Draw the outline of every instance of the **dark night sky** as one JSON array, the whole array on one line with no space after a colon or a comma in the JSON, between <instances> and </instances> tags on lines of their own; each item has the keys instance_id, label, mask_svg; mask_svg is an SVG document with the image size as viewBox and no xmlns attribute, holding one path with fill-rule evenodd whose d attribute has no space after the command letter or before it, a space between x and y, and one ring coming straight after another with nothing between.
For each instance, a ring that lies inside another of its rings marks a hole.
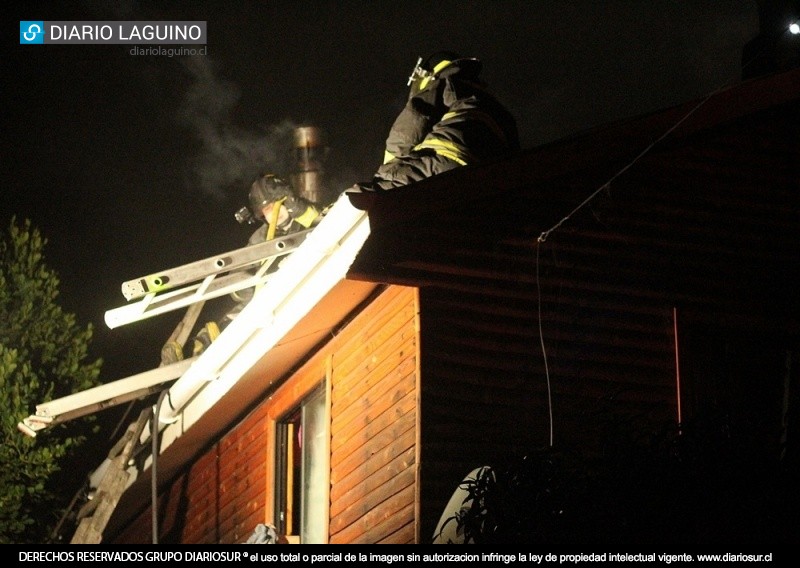
<instances>
[{"instance_id":1,"label":"dark night sky","mask_svg":"<svg viewBox=\"0 0 800 568\"><path fill-rule=\"evenodd\" d=\"M343 188L368 178L382 159L384 137L406 97L406 79L418 56L445 48L483 59L484 78L517 118L524 148L532 148L595 126L643 114L702 96L740 78L742 47L758 33L758 12L755 0L591 1L538 0L361 2L327 1L211 2L117 2L114 10L97 1L42 2L17 11L19 20L207 20L209 55L193 59L130 55L130 46L76 45L19 46L16 21L8 19L2 60L3 128L0 222L5 232L11 215L30 218L48 239L45 261L61 275L61 305L95 327L94 355L104 358L104 382L157 367L160 347L182 314L178 312L109 331L103 320L105 311L125 304L119 287L123 281L242 246L253 229L236 224L232 213L246 202L247 189L259 170L279 169L274 157L286 150L277 132L305 122L325 129L331 149L327 172Z\"/></svg>"}]
</instances>

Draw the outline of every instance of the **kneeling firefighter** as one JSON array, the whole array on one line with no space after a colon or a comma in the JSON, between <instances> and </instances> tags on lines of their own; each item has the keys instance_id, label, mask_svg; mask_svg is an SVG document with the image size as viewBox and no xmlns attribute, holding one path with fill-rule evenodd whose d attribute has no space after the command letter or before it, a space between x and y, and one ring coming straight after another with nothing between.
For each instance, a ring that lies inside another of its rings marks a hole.
<instances>
[{"instance_id":1,"label":"kneeling firefighter","mask_svg":"<svg viewBox=\"0 0 800 568\"><path fill-rule=\"evenodd\" d=\"M516 122L511 114L487 89L487 85L478 78L483 64L476 58L463 57L455 52L443 51L419 59L408 81L410 88L407 102L393 124L386 140L384 160L370 182L356 184L347 192L379 191L407 185L461 166L478 164L519 152L520 144Z\"/></svg>"}]
</instances>

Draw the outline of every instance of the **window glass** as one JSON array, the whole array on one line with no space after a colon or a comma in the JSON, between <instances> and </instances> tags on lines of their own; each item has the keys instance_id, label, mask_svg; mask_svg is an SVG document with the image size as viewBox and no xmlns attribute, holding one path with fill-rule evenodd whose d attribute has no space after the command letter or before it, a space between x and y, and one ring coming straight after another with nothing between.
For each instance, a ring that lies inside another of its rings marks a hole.
<instances>
[{"instance_id":1,"label":"window glass","mask_svg":"<svg viewBox=\"0 0 800 568\"><path fill-rule=\"evenodd\" d=\"M327 501L328 497L327 484L328 472L325 391L320 388L311 398L305 401L302 407L302 446L301 541L305 543L325 543L324 523L327 517Z\"/></svg>"},{"instance_id":2,"label":"window glass","mask_svg":"<svg viewBox=\"0 0 800 568\"><path fill-rule=\"evenodd\" d=\"M299 536L302 543L325 543L327 517L328 479L328 455L325 386L317 389L276 423L276 516L279 533L289 536Z\"/></svg>"}]
</instances>

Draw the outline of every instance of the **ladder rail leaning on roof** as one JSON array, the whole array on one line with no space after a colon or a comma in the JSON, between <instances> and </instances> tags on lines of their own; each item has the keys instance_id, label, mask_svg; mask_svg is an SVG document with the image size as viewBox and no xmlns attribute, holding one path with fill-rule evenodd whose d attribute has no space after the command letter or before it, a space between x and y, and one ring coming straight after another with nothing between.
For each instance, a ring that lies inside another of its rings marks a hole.
<instances>
[{"instance_id":1,"label":"ladder rail leaning on roof","mask_svg":"<svg viewBox=\"0 0 800 568\"><path fill-rule=\"evenodd\" d=\"M124 282L121 289L132 298L140 297L140 301L105 312L106 323L112 328L151 317L186 306L190 307L164 347L178 339L182 348L206 300L247 288L261 286L267 279L267 270L277 258L287 255L299 246L313 229L307 229L224 253L151 275L155 284L156 277L161 278L160 289L137 293L136 286L149 285L150 276ZM34 438L38 431L106 408L134 400L160 390L162 383L177 379L197 357L184 359L168 365L164 364L162 349L162 363L160 367L65 397L37 405L36 413L18 423L18 430ZM249 274L248 269L261 262L255 274Z\"/></svg>"}]
</instances>

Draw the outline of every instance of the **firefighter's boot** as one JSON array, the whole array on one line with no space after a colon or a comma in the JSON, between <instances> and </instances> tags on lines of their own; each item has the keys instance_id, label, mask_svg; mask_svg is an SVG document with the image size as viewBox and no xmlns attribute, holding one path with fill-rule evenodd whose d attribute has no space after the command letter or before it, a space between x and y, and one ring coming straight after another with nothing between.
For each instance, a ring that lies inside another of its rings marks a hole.
<instances>
[{"instance_id":1,"label":"firefighter's boot","mask_svg":"<svg viewBox=\"0 0 800 568\"><path fill-rule=\"evenodd\" d=\"M176 341L169 341L163 345L161 352L161 365L167 365L172 364L180 361L184 358L182 345Z\"/></svg>"}]
</instances>

